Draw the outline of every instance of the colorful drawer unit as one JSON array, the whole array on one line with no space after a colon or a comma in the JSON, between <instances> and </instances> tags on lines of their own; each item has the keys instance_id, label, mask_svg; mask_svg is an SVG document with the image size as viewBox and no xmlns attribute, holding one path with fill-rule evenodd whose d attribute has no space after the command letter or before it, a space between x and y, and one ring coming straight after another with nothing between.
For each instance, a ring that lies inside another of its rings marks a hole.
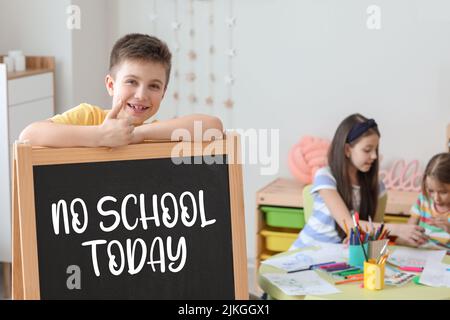
<instances>
[{"instance_id":1,"label":"colorful drawer unit","mask_svg":"<svg viewBox=\"0 0 450 320\"><path fill-rule=\"evenodd\" d=\"M385 214L384 217L384 222L387 223L399 223L397 224L407 223L407 222L410 217L409 215L401 215L389 214Z\"/></svg>"},{"instance_id":2,"label":"colorful drawer unit","mask_svg":"<svg viewBox=\"0 0 450 320\"><path fill-rule=\"evenodd\" d=\"M295 240L297 239L299 233L283 232L274 231L266 230L261 230L261 234L264 238L266 250L267 249L271 251L280 252L287 251Z\"/></svg>"},{"instance_id":3,"label":"colorful drawer unit","mask_svg":"<svg viewBox=\"0 0 450 320\"><path fill-rule=\"evenodd\" d=\"M265 215L265 221L268 226L273 227L291 228L298 229L303 229L305 222L303 209L301 208L278 207L272 206L261 206L260 209Z\"/></svg>"}]
</instances>

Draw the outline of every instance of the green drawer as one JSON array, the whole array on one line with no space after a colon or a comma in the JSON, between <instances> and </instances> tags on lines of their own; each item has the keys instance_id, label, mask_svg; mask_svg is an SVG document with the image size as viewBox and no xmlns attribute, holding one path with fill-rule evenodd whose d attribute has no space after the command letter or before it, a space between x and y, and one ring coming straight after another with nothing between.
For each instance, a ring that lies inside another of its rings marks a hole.
<instances>
[{"instance_id":1,"label":"green drawer","mask_svg":"<svg viewBox=\"0 0 450 320\"><path fill-rule=\"evenodd\" d=\"M304 227L305 222L304 217L304 213L302 208L293 208L279 207L265 206L261 206L260 210L265 213L265 221L268 226L276 227L295 228L300 229Z\"/></svg>"}]
</instances>

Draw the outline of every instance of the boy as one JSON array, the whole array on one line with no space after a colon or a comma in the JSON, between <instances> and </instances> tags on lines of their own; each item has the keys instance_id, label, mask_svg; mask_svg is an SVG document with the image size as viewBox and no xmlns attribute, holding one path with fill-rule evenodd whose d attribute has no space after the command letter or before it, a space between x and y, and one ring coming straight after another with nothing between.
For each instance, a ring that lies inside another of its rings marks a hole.
<instances>
[{"instance_id":1,"label":"boy","mask_svg":"<svg viewBox=\"0 0 450 320\"><path fill-rule=\"evenodd\" d=\"M31 124L22 131L19 139L23 141L28 140L29 144L50 147L116 147L134 143L139 143L145 140L171 140L172 131L179 128L187 129L190 133L190 137L194 137L194 122L202 122L202 130L215 129L213 138L221 139L223 130L221 121L215 117L204 115L191 115L165 121L143 124L146 120L155 115L165 94L170 75L171 63L171 54L166 44L155 37L141 34L130 34L123 37L116 42L111 53L109 73L106 77L105 82L108 93L113 97L112 110L104 110L98 107L84 103L60 115L55 116L45 121L36 122Z\"/></svg>"}]
</instances>

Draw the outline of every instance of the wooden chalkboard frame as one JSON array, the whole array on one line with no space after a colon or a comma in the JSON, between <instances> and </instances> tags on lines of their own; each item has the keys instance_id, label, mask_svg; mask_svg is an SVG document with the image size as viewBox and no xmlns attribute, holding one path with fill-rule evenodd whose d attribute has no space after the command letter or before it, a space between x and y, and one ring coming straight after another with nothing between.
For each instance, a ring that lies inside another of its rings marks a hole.
<instances>
[{"instance_id":1,"label":"wooden chalkboard frame","mask_svg":"<svg viewBox=\"0 0 450 320\"><path fill-rule=\"evenodd\" d=\"M248 300L248 284L243 190L243 186L240 147L240 140L238 134L228 134L224 140L218 140L211 142L155 142L132 145L118 148L50 148L32 147L28 144L15 142L14 149L12 189L12 217L13 237L12 241L13 259L12 296L14 300L40 300L38 257L34 191L33 166L131 160L169 158L174 146L179 143L183 144L182 150L190 150L190 154L181 156L228 155L228 162L232 245L235 298L239 300Z\"/></svg>"}]
</instances>

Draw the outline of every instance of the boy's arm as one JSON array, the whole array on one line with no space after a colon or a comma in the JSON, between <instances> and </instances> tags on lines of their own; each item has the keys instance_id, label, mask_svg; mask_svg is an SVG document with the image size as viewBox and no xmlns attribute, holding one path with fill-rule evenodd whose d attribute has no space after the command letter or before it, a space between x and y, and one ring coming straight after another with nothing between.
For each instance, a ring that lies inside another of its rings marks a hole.
<instances>
[{"instance_id":1,"label":"boy's arm","mask_svg":"<svg viewBox=\"0 0 450 320\"><path fill-rule=\"evenodd\" d=\"M49 120L43 121L35 122L26 127L21 133L19 139L21 141L26 141L32 145L36 146L55 147L98 147L98 126L80 126L60 124L54 123Z\"/></svg>"},{"instance_id":2,"label":"boy's arm","mask_svg":"<svg viewBox=\"0 0 450 320\"><path fill-rule=\"evenodd\" d=\"M129 119L117 119L117 116L123 106L120 101L108 114L102 124L97 126L71 125L54 123L50 120L35 122L26 127L21 133L19 139L21 141L28 141L31 145L51 147L98 147L102 146L111 147L116 147L129 144L132 140L134 132L134 128Z\"/></svg>"},{"instance_id":3,"label":"boy's arm","mask_svg":"<svg viewBox=\"0 0 450 320\"><path fill-rule=\"evenodd\" d=\"M145 140L149 140L192 141L208 141L216 139L223 139L223 126L221 121L219 118L211 116L199 114L193 114L165 121L161 121L136 127L134 132L133 143L139 143Z\"/></svg>"}]
</instances>

